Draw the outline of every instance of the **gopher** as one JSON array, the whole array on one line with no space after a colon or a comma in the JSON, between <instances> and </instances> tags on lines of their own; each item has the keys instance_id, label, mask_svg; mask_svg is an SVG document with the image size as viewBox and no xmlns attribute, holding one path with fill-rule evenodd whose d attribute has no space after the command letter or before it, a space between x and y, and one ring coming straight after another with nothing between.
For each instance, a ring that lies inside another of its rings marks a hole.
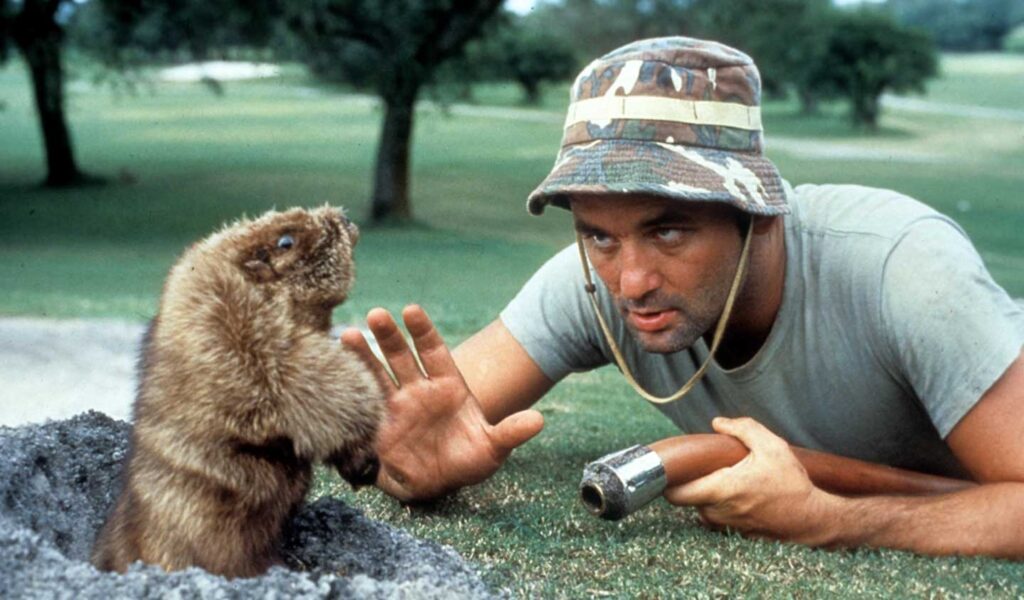
<instances>
[{"instance_id":1,"label":"gopher","mask_svg":"<svg viewBox=\"0 0 1024 600\"><path fill-rule=\"evenodd\" d=\"M345 300L353 280L353 250L359 231L339 210L327 206L314 210L294 209L236 222L189 248L172 268L165 283L157 316L153 319L143 343L131 446L122 479L124 487L93 548L92 563L101 570L123 571L136 559L174 571L194 565L229 578L259 575L280 561L276 546L287 519L301 503L310 486L312 463L323 460L355 486L375 481L378 465L372 442L384 414L384 396L377 381L357 355L328 338L332 309Z\"/></svg>"}]
</instances>

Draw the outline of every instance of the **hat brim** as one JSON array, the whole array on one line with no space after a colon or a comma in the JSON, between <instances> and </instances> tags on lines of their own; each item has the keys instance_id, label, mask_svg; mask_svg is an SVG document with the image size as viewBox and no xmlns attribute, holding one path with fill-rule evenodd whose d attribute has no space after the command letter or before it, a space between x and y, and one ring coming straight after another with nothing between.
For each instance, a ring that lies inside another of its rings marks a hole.
<instances>
[{"instance_id":1,"label":"hat brim","mask_svg":"<svg viewBox=\"0 0 1024 600\"><path fill-rule=\"evenodd\" d=\"M576 194L618 194L641 193L687 201L718 202L729 204L744 212L760 215L781 215L789 212L786 194L778 170L772 162L759 153L732 152L695 146L640 140L605 139L563 148L550 175L528 196L527 207L532 214L541 214L548 203L568 210L570 196Z\"/></svg>"}]
</instances>

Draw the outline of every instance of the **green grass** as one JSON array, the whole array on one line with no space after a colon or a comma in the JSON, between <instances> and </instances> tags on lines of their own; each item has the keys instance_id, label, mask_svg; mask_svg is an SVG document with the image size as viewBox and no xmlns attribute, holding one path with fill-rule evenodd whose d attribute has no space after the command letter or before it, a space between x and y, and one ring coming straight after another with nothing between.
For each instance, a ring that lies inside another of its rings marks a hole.
<instances>
[{"instance_id":1,"label":"green grass","mask_svg":"<svg viewBox=\"0 0 1024 600\"><path fill-rule=\"evenodd\" d=\"M928 86L928 97L937 101L1019 110L1024 110L1024 55L1004 53L994 54L988 53L944 55L940 64L940 70L944 76L933 80Z\"/></svg>"},{"instance_id":2,"label":"green grass","mask_svg":"<svg viewBox=\"0 0 1024 600\"><path fill-rule=\"evenodd\" d=\"M0 97L8 106L0 115L0 274L0 313L144 317L153 314L162 279L176 255L190 242L240 214L257 214L273 206L336 204L347 206L358 222L366 213L379 112L365 98L332 96L315 89L269 83L229 84L226 98L218 98L195 86L160 85L157 95L117 100L104 91L74 90L68 103L81 163L86 169L112 177L109 185L57 191L35 187L42 176L40 147L21 71L11 68L0 72ZM460 120L425 111L417 126L413 189L420 226L411 231L368 228L358 249L359 273L355 296L338 317L353 321L375 304L397 309L410 300L420 301L445 321L452 305L458 307L452 327L464 332L485 324L555 247L572 240L566 214L554 214L539 220L525 214L524 198L551 165L550 148L557 144L558 134L538 125L524 127L507 120L481 136L479 119Z\"/></svg>"},{"instance_id":3,"label":"green grass","mask_svg":"<svg viewBox=\"0 0 1024 600\"><path fill-rule=\"evenodd\" d=\"M470 488L429 507L404 508L374 489L353 494L336 475L323 472L316 494L335 494L361 507L370 515L421 536L447 543L487 567L486 578L523 598L808 597L944 597L1011 598L1024 594L1024 565L981 558L932 558L888 550L824 551L783 543L748 540L734 534L714 533L701 528L693 511L674 509L660 500L620 522L611 523L590 517L574 496L584 464L607 451L673 434L671 426L650 406L639 406L616 372L606 369L569 379L538 405L547 423L539 438L516 452L502 470L486 484Z\"/></svg>"},{"instance_id":4,"label":"green grass","mask_svg":"<svg viewBox=\"0 0 1024 600\"><path fill-rule=\"evenodd\" d=\"M241 213L256 214L268 208L329 202L347 206L357 221L365 221L379 113L371 101L318 88L293 71L284 83L229 84L221 99L196 86L157 85L156 94L117 99L107 92L74 84L68 108L83 167L112 178L109 185L61 191L36 188L43 175L39 140L23 73L17 63L0 72L0 315L109 316L143 319L153 315L163 276L185 245ZM379 519L451 546L486 569L488 580L523 597L834 596L1020 597L1024 592L1024 565L979 558L928 558L900 552L868 550L829 552L708 532L698 525L693 511L671 509L661 502L619 524L589 518L574 497L583 464L610 450L671 434L672 425L629 393L615 372L607 369L567 379L539 404L548 424L538 440L519 450L496 478L431 507L406 509L372 490L353 495L332 475L321 476L317 493L339 493ZM459 341L492 319L536 267L572 237L566 213L553 209L540 219L525 215L524 198L551 166L560 136L557 125L488 117L448 116L432 109L421 111L414 138L413 195L418 226L408 229L366 227L357 252L359 275L353 298L335 314L338 321L357 322L371 305L396 309L413 300L426 306L450 340ZM894 187L953 215L968 231L998 281L1016 296L1024 296L1024 218L1019 190L1024 186L1024 145L1021 124L895 112L885 115L880 134L867 136L847 128L841 107L827 107L818 118L797 118L790 103L773 103L764 108L770 154L791 182L849 182ZM947 77L931 86L935 101L1017 107L1020 79L1003 75L1003 58L952 57L945 70ZM511 85L488 85L474 91L477 103L516 107L519 92ZM826 142L833 148L898 158L855 160L799 151L800 144ZM547 88L541 106L557 122L565 102L564 86ZM924 154L930 161L900 159Z\"/></svg>"}]
</instances>

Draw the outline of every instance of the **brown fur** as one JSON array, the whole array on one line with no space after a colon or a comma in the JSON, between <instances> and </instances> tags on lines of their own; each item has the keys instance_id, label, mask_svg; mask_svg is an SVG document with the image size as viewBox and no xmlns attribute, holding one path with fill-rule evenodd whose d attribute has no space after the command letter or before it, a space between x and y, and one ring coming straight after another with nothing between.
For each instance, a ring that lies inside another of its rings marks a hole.
<instances>
[{"instance_id":1,"label":"brown fur","mask_svg":"<svg viewBox=\"0 0 1024 600\"><path fill-rule=\"evenodd\" d=\"M353 276L352 250L359 232L339 211L326 207L312 211L294 209L231 225L190 248L170 271L158 311L144 342L140 386L135 405L132 450L125 467L122 492L93 548L92 563L99 569L121 571L138 559L173 571L194 565L228 577L256 576L280 561L275 547L286 521L309 490L312 462L328 461L353 483L371 483L378 467L371 445L384 412L384 398L378 384L356 355L328 337L331 309L346 299ZM278 242L286 233L295 241L292 249L279 248Z\"/></svg>"}]
</instances>

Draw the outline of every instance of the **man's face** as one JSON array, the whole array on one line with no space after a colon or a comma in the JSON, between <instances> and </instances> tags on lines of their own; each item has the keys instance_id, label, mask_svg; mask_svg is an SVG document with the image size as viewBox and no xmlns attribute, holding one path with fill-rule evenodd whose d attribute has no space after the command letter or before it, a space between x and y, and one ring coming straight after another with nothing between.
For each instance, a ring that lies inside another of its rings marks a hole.
<instances>
[{"instance_id":1,"label":"man's face","mask_svg":"<svg viewBox=\"0 0 1024 600\"><path fill-rule=\"evenodd\" d=\"M672 353L688 348L703 334L713 328L723 310L742 247L742 240L734 209L720 204L675 201L648 195L583 195L572 198L571 206L577 230L582 234L590 261L610 292L629 329L647 352Z\"/></svg>"}]
</instances>

